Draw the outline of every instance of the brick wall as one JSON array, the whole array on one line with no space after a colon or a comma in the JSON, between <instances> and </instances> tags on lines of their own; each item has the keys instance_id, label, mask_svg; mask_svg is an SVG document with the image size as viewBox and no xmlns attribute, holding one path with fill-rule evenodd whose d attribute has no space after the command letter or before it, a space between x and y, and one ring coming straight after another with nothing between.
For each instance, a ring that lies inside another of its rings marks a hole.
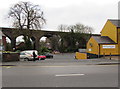
<instances>
[{"instance_id":1,"label":"brick wall","mask_svg":"<svg viewBox=\"0 0 120 89\"><path fill-rule=\"evenodd\" d=\"M3 53L2 57L2 61L5 62L18 61L19 61L20 57L19 58L19 53Z\"/></svg>"}]
</instances>

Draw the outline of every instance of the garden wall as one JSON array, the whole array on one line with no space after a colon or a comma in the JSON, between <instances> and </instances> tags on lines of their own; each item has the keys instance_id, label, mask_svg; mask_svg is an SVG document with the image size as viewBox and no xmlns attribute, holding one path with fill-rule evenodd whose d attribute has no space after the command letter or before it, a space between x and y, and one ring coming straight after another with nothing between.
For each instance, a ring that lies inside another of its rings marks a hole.
<instances>
[{"instance_id":1,"label":"garden wall","mask_svg":"<svg viewBox=\"0 0 120 89\"><path fill-rule=\"evenodd\" d=\"M8 62L15 61L19 61L20 58L19 53L3 53L2 56L2 62Z\"/></svg>"}]
</instances>

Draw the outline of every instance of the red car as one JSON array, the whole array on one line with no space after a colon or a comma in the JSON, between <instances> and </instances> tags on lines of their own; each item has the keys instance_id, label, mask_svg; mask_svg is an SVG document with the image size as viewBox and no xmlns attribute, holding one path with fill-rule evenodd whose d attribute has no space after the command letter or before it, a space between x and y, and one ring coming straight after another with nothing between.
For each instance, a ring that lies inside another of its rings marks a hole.
<instances>
[{"instance_id":1,"label":"red car","mask_svg":"<svg viewBox=\"0 0 120 89\"><path fill-rule=\"evenodd\" d=\"M44 55L39 55L37 56L39 60L45 60L46 58L46 56Z\"/></svg>"}]
</instances>

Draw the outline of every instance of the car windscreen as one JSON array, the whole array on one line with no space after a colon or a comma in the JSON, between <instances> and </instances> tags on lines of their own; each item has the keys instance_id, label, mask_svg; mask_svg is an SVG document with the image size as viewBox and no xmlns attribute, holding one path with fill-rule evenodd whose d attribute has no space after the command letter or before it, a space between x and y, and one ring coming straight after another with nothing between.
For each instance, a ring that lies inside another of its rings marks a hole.
<instances>
[{"instance_id":1,"label":"car windscreen","mask_svg":"<svg viewBox=\"0 0 120 89\"><path fill-rule=\"evenodd\" d=\"M25 53L20 53L20 55L25 55Z\"/></svg>"}]
</instances>

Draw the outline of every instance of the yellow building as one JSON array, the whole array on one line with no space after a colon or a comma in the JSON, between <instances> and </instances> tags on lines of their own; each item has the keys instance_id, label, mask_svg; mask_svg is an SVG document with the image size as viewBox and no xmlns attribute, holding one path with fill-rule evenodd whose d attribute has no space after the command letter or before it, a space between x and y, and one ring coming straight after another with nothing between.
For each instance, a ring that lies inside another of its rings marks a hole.
<instances>
[{"instance_id":1,"label":"yellow building","mask_svg":"<svg viewBox=\"0 0 120 89\"><path fill-rule=\"evenodd\" d=\"M87 45L87 53L93 55L91 54L99 56L104 55L120 55L120 20L107 20L107 21L103 28L101 32L101 35L97 36L92 36L88 42Z\"/></svg>"}]
</instances>

